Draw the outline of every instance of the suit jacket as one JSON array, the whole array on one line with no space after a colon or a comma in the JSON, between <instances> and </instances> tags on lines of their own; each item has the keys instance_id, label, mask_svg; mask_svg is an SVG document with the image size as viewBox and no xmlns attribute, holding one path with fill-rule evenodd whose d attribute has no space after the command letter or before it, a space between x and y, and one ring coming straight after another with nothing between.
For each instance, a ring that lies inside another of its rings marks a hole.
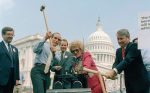
<instances>
[{"instance_id":1,"label":"suit jacket","mask_svg":"<svg viewBox=\"0 0 150 93\"><path fill-rule=\"evenodd\" d=\"M13 81L15 85L15 81L18 80L19 80L19 63L18 52L17 48L12 45L11 46L12 50L12 54L13 54L11 58L10 53L9 55L8 51L3 41L1 42L0 43L0 85L2 85L2 86L7 84L9 77L10 69L11 71L12 62L13 60L14 72L14 81Z\"/></svg>"},{"instance_id":2,"label":"suit jacket","mask_svg":"<svg viewBox=\"0 0 150 93\"><path fill-rule=\"evenodd\" d=\"M125 77L125 85L127 90L132 90L136 92L137 92L144 89L148 87L148 74L144 65L143 62L140 50L137 49L137 44L134 43L134 44L130 42L127 46L125 50L125 57L123 60L122 56L122 52L121 48L117 49L116 53L116 57L115 62L112 67L117 69L119 74L123 71L124 71Z\"/></svg>"},{"instance_id":3,"label":"suit jacket","mask_svg":"<svg viewBox=\"0 0 150 93\"><path fill-rule=\"evenodd\" d=\"M70 52L66 51L65 51L63 55L63 59L60 59L60 55L58 59L57 54L55 54L55 56L52 61L51 66L51 70L55 72L57 76L58 75L66 74L66 72L71 73L73 60L73 56ZM60 66L63 68L59 71L56 71L54 68L54 66Z\"/></svg>"}]
</instances>

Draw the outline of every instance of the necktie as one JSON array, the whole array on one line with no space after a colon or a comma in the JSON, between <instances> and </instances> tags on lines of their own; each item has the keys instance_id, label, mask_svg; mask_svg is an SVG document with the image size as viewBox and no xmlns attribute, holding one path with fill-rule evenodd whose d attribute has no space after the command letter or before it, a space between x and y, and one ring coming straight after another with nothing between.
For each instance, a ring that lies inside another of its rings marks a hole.
<instances>
[{"instance_id":1,"label":"necktie","mask_svg":"<svg viewBox=\"0 0 150 93\"><path fill-rule=\"evenodd\" d=\"M123 60L125 56L125 50L126 49L122 48L122 56Z\"/></svg>"},{"instance_id":2,"label":"necktie","mask_svg":"<svg viewBox=\"0 0 150 93\"><path fill-rule=\"evenodd\" d=\"M12 52L10 44L8 44L8 51L11 57L12 57Z\"/></svg>"},{"instance_id":3,"label":"necktie","mask_svg":"<svg viewBox=\"0 0 150 93\"><path fill-rule=\"evenodd\" d=\"M64 52L61 52L61 56L59 65L61 66L63 63L63 56Z\"/></svg>"},{"instance_id":4,"label":"necktie","mask_svg":"<svg viewBox=\"0 0 150 93\"><path fill-rule=\"evenodd\" d=\"M63 60L63 52L61 52L61 60Z\"/></svg>"},{"instance_id":5,"label":"necktie","mask_svg":"<svg viewBox=\"0 0 150 93\"><path fill-rule=\"evenodd\" d=\"M12 65L11 65L13 68L13 57L12 54L13 56L12 51L10 44L8 44L8 51L12 61Z\"/></svg>"}]
</instances>

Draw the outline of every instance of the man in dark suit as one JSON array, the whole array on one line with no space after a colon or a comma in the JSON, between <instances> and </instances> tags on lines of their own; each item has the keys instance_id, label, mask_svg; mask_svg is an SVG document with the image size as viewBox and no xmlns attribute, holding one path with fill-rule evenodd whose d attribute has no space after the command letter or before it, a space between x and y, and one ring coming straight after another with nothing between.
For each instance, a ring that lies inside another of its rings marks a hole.
<instances>
[{"instance_id":1,"label":"man in dark suit","mask_svg":"<svg viewBox=\"0 0 150 93\"><path fill-rule=\"evenodd\" d=\"M0 93L13 93L13 91L14 85L18 85L19 83L19 63L18 52L17 48L10 44L12 41L14 35L14 31L13 28L9 27L4 27L2 30L2 35L3 39L1 43L0 41Z\"/></svg>"},{"instance_id":2,"label":"man in dark suit","mask_svg":"<svg viewBox=\"0 0 150 93\"><path fill-rule=\"evenodd\" d=\"M123 70L125 75L125 80L126 92L129 93L148 93L148 74L145 67L144 66L140 50L138 50L137 45L138 44L131 43L130 40L130 35L127 29L121 29L117 32L117 36L118 44L119 44L121 48L118 48L116 51L116 56L115 63L113 65L113 69L110 71L106 73L106 77L109 78L113 78L118 74L120 74Z\"/></svg>"},{"instance_id":3,"label":"man in dark suit","mask_svg":"<svg viewBox=\"0 0 150 93\"><path fill-rule=\"evenodd\" d=\"M66 39L62 39L60 46L61 50L62 51L57 51L55 54L55 56L52 62L51 66L52 66L51 70L55 72L54 83L54 88L65 88L63 89L71 88L71 77L68 76L72 73L71 72L72 68L73 56L70 52L67 51L68 45L68 43ZM62 86L59 85L61 84Z\"/></svg>"}]
</instances>

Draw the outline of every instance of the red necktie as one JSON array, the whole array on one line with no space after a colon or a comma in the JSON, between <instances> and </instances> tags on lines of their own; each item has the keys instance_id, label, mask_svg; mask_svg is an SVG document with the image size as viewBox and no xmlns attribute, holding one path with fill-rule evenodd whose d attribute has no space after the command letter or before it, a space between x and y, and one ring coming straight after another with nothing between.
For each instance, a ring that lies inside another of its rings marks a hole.
<instances>
[{"instance_id":1,"label":"red necktie","mask_svg":"<svg viewBox=\"0 0 150 93\"><path fill-rule=\"evenodd\" d=\"M125 50L126 49L122 48L122 56L123 60L125 56Z\"/></svg>"}]
</instances>

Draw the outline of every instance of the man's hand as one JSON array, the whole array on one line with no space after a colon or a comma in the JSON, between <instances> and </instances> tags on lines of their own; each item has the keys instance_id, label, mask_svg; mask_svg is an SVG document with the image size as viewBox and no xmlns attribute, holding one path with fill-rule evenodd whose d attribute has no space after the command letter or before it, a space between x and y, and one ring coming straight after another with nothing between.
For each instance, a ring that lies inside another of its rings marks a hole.
<instances>
[{"instance_id":1,"label":"man's hand","mask_svg":"<svg viewBox=\"0 0 150 93\"><path fill-rule=\"evenodd\" d=\"M105 76L105 73L104 72L100 72L98 70L96 74L103 76Z\"/></svg>"},{"instance_id":2,"label":"man's hand","mask_svg":"<svg viewBox=\"0 0 150 93\"><path fill-rule=\"evenodd\" d=\"M57 48L53 46L50 47L51 51L55 53L57 50Z\"/></svg>"},{"instance_id":3,"label":"man's hand","mask_svg":"<svg viewBox=\"0 0 150 93\"><path fill-rule=\"evenodd\" d=\"M19 85L19 80L16 80L16 86Z\"/></svg>"},{"instance_id":4,"label":"man's hand","mask_svg":"<svg viewBox=\"0 0 150 93\"><path fill-rule=\"evenodd\" d=\"M116 76L117 74L113 69L111 70L107 72L106 72L104 76L109 79L114 79L112 80L116 79Z\"/></svg>"},{"instance_id":5,"label":"man's hand","mask_svg":"<svg viewBox=\"0 0 150 93\"><path fill-rule=\"evenodd\" d=\"M51 32L46 32L45 39L46 40L50 38L52 34Z\"/></svg>"}]
</instances>

